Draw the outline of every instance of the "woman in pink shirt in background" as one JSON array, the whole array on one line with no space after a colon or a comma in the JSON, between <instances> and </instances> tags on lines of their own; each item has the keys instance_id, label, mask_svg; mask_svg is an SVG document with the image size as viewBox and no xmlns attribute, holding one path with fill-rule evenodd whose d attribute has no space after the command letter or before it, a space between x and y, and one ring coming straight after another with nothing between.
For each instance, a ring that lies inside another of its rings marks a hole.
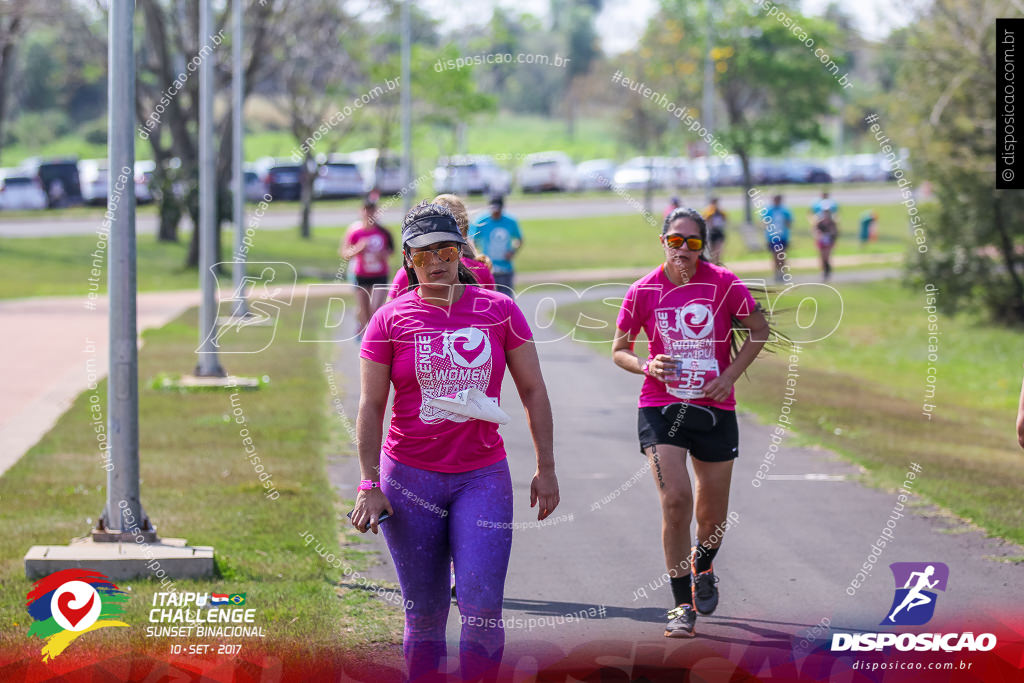
<instances>
[{"instance_id":1,"label":"woman in pink shirt in background","mask_svg":"<svg viewBox=\"0 0 1024 683\"><path fill-rule=\"evenodd\" d=\"M531 331L522 313L511 298L475 285L475 278L459 258L465 241L450 210L424 201L405 217L402 233L404 266L414 288L381 307L368 324L361 346L361 388L357 434L362 479L351 518L357 530L383 531L406 602L404 650L411 681L445 680L440 668L446 653L445 630L450 607L449 563L453 560L457 583L457 601L462 618L460 657L463 680L495 679L503 652L502 602L512 540L512 486L503 442L495 422L467 416L432 404L433 399L473 389L498 402L506 364L525 408L536 451L537 467L531 486L531 507L538 504L538 520L548 517L560 502L554 468L551 409ZM391 425L384 441L383 424L391 384L395 389Z\"/></svg>"},{"instance_id":2,"label":"woman in pink shirt in background","mask_svg":"<svg viewBox=\"0 0 1024 683\"><path fill-rule=\"evenodd\" d=\"M492 273L490 260L486 255L474 253L473 246L467 239L468 225L468 213L464 204L455 194L441 194L433 199L432 203L447 207L452 213L456 220L460 232L467 241L463 248L462 262L474 275L478 285L487 289L496 290L495 281ZM389 290L388 301L398 297L402 293L406 292L409 286L409 277L404 268L399 268Z\"/></svg>"},{"instance_id":3,"label":"woman in pink shirt in background","mask_svg":"<svg viewBox=\"0 0 1024 683\"><path fill-rule=\"evenodd\" d=\"M699 212L689 208L675 208L664 220L661 239L666 261L629 287L618 317L613 348L614 362L629 372L646 375L639 399L638 426L640 449L650 459L663 510L662 540L674 601L664 633L665 637L693 637L697 613L713 614L718 602L717 578L712 567L726 524L733 461L738 455L739 438L733 384L760 352L769 336L769 324L746 287L732 272L707 260L708 226ZM734 321L750 333L736 354L731 356ZM642 362L632 348L641 329L649 341L649 356ZM689 454L697 484L695 500L686 463ZM691 548L691 519L697 517L697 544Z\"/></svg>"},{"instance_id":4,"label":"woman in pink shirt in background","mask_svg":"<svg viewBox=\"0 0 1024 683\"><path fill-rule=\"evenodd\" d=\"M350 226L339 250L339 255L347 261L351 261L353 272L355 276L357 297L359 301L359 334L361 334L371 316L384 300L383 288L387 285L389 273L388 260L395 249L390 232L376 221L377 206L376 199L367 196L362 209L362 220L354 223Z\"/></svg>"}]
</instances>

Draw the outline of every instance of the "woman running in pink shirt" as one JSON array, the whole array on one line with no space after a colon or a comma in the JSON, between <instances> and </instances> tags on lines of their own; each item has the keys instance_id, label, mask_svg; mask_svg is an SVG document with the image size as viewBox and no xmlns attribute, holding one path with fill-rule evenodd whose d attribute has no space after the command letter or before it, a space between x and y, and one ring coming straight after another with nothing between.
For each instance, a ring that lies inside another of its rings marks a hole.
<instances>
[{"instance_id":1,"label":"woman running in pink shirt","mask_svg":"<svg viewBox=\"0 0 1024 683\"><path fill-rule=\"evenodd\" d=\"M457 600L462 619L460 658L463 680L495 679L503 652L502 601L512 539L512 488L506 455L496 422L450 401L475 391L479 408L503 418L497 406L506 364L525 407L537 457L537 469L531 485L531 506L538 505L538 521L547 517L558 506L559 494L554 469L551 410L531 332L523 314L511 298L480 287L459 258L465 241L450 210L424 201L405 217L402 233L404 264L414 289L381 307L372 317L361 345L361 391L357 433L362 478L351 523L361 531L382 529L406 600L404 651L411 681L441 680L440 667L446 653L445 632L450 606L449 562L453 559L458 588ZM395 390L391 425L382 447L383 423L391 385ZM436 399L450 399L440 406Z\"/></svg>"},{"instance_id":2,"label":"woman running in pink shirt","mask_svg":"<svg viewBox=\"0 0 1024 683\"><path fill-rule=\"evenodd\" d=\"M693 637L697 613L713 614L718 602L717 578L711 568L725 529L733 461L738 455L738 433L733 385L762 349L769 336L769 324L745 286L732 272L707 260L708 228L701 214L690 208L676 208L665 219L660 240L667 260L629 288L619 314L613 349L615 363L629 372L646 375L639 399L638 431L641 451L650 459L663 510L662 540L674 601L664 635L668 637ZM750 334L733 358L730 353L734 321ZM636 337L642 329L649 341L649 357L642 361L633 350ZM687 467L687 452L690 456L697 487L695 500ZM695 511L697 520L697 546L691 547L691 522Z\"/></svg>"}]
</instances>

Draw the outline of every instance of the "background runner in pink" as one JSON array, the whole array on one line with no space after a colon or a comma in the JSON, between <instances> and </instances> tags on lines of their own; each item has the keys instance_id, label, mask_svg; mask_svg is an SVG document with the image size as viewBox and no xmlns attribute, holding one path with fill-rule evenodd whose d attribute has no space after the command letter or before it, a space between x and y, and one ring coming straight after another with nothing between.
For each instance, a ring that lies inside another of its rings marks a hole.
<instances>
[{"instance_id":1,"label":"background runner in pink","mask_svg":"<svg viewBox=\"0 0 1024 683\"><path fill-rule=\"evenodd\" d=\"M629 288L618 316L617 327L635 336L642 328L650 341L649 358L664 354L689 358L707 356L701 370L692 373L692 382L667 383L646 375L639 399L639 407L656 407L684 401L730 410L735 410L735 395L732 389L726 401L720 402L698 396L702 385L724 372L730 363L730 339L733 316L742 320L755 310L757 304L746 287L731 271L701 259L692 279L686 285L676 286L667 277L660 266ZM669 393L670 385L693 388L689 396Z\"/></svg>"},{"instance_id":2,"label":"background runner in pink","mask_svg":"<svg viewBox=\"0 0 1024 683\"><path fill-rule=\"evenodd\" d=\"M362 358L391 366L391 377L395 392L392 421L382 451L400 463L428 470L451 473L463 472L487 466L506 457L496 423L462 417L425 404L425 400L474 387L495 398L500 398L500 389L506 366L505 355L533 336L521 310L509 297L478 287L466 287L463 296L448 310L423 302L417 290L402 295L385 305L374 314L366 330L360 353Z\"/></svg>"}]
</instances>

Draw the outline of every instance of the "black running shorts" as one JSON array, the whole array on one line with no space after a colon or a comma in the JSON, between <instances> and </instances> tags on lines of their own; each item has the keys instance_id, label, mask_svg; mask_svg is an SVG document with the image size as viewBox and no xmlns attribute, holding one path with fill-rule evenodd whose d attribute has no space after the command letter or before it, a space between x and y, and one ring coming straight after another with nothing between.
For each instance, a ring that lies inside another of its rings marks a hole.
<instances>
[{"instance_id":1,"label":"black running shorts","mask_svg":"<svg viewBox=\"0 0 1024 683\"><path fill-rule=\"evenodd\" d=\"M735 411L686 403L676 403L665 406L638 408L638 432L641 452L653 445L665 444L687 449L695 459L710 462L728 461L738 457L738 426Z\"/></svg>"}]
</instances>

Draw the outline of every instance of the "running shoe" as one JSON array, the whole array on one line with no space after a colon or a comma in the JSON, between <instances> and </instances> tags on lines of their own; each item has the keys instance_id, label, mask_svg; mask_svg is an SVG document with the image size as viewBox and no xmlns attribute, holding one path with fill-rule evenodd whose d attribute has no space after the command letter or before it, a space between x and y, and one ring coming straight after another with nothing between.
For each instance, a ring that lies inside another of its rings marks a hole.
<instances>
[{"instance_id":1,"label":"running shoe","mask_svg":"<svg viewBox=\"0 0 1024 683\"><path fill-rule=\"evenodd\" d=\"M691 605L687 604L682 604L668 611L668 615L669 620L665 629L664 636L672 638L690 638L695 636L695 625L697 614Z\"/></svg>"},{"instance_id":2,"label":"running shoe","mask_svg":"<svg viewBox=\"0 0 1024 683\"><path fill-rule=\"evenodd\" d=\"M714 573L713 567L692 577L692 594L695 606L698 612L703 615L709 615L713 613L717 607L719 599L719 592L717 588L718 578Z\"/></svg>"}]
</instances>

